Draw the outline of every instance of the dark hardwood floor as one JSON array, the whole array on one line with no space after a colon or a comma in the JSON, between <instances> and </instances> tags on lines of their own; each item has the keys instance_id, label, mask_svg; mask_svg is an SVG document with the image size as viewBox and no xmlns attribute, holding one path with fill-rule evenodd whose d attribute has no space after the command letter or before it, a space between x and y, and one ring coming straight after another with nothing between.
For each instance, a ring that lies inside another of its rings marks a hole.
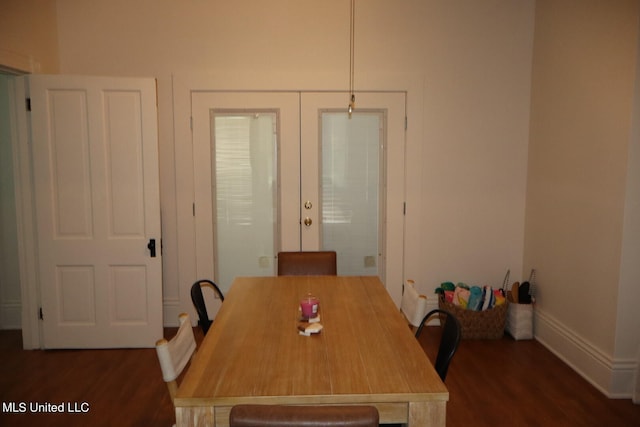
<instances>
[{"instance_id":1,"label":"dark hardwood floor","mask_svg":"<svg viewBox=\"0 0 640 427\"><path fill-rule=\"evenodd\" d=\"M162 380L154 349L22 351L20 331L0 331L0 399L1 403L0 426L144 426L171 426L174 422L173 408L165 385ZM447 405L447 425L451 427L492 426L640 426L640 405L635 405L629 400L609 400L536 341L515 341L506 337L495 341L463 341L451 365L446 382L450 392L450 400ZM436 351L439 328L428 328L419 340L432 359ZM30 413L32 403L64 405L65 413ZM12 402L18 411L22 402L26 405L26 413L7 413ZM173 330L166 330L167 337L173 336ZM69 404L76 413L67 413ZM197 340L202 338L197 328Z\"/></svg>"}]
</instances>

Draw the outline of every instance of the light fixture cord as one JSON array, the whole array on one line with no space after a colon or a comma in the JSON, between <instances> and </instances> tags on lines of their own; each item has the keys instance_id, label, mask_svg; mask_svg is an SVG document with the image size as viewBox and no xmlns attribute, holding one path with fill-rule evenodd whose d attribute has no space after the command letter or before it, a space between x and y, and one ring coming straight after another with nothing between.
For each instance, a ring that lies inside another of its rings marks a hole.
<instances>
[{"instance_id":1,"label":"light fixture cord","mask_svg":"<svg viewBox=\"0 0 640 427\"><path fill-rule=\"evenodd\" d=\"M349 94L350 98L348 112L349 110L349 117L351 117L351 113L354 107L355 103L354 85L355 55L355 0L351 0L350 19L350 65L349 88Z\"/></svg>"}]
</instances>

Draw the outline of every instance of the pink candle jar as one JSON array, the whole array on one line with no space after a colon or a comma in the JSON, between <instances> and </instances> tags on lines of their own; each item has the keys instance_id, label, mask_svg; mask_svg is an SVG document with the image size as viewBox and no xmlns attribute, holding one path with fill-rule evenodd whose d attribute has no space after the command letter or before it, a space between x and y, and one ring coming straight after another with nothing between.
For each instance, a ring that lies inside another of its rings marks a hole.
<instances>
[{"instance_id":1,"label":"pink candle jar","mask_svg":"<svg viewBox=\"0 0 640 427\"><path fill-rule=\"evenodd\" d=\"M301 300L300 305L303 317L309 319L317 317L318 313L319 306L319 302L317 298L310 294Z\"/></svg>"}]
</instances>

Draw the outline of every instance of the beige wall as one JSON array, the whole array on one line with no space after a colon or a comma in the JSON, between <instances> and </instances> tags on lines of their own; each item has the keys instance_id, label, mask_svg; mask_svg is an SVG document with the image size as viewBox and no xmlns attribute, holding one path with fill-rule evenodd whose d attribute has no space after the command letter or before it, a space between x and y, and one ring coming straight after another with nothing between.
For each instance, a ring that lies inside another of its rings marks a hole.
<instances>
[{"instance_id":1,"label":"beige wall","mask_svg":"<svg viewBox=\"0 0 640 427\"><path fill-rule=\"evenodd\" d=\"M575 0L567 2L537 1L532 87L531 132L529 154L524 266L536 268L538 273L538 336L571 361L578 370L593 374L599 386L606 389L610 386L611 370L634 358L640 341L637 333L638 313L627 318L627 322L618 324L617 304L630 296L621 294L620 279L623 244L623 223L627 198L627 176L639 163L629 164L630 142L632 138L632 117L636 78L639 6L637 1L587 2ZM559 337L574 341L575 347L559 348ZM592 359L571 356L581 348L591 353ZM595 360L606 369L599 373L592 365ZM625 341L631 345L616 348L616 339ZM629 328L629 321L637 327ZM615 331L625 331L621 336Z\"/></svg>"},{"instance_id":2,"label":"beige wall","mask_svg":"<svg viewBox=\"0 0 640 427\"><path fill-rule=\"evenodd\" d=\"M520 276L524 233L524 204L529 106L529 90L534 2L497 1L427 2L420 0L396 2L370 0L356 4L356 89L409 90L409 131L408 142L406 276L416 279L424 292L430 293L443 280L499 284L507 268ZM151 1L95 1L59 0L58 7L61 73L153 76L158 78L165 261L165 295L174 296L179 271L191 267L179 264L177 251L176 192L180 192L180 170L176 170L173 135L171 77L190 73L211 73L213 86L250 89L283 88L315 89L320 88L347 89L349 55L349 2L344 0L310 1L277 0L268 2L256 0L176 3Z\"/></svg>"},{"instance_id":3,"label":"beige wall","mask_svg":"<svg viewBox=\"0 0 640 427\"><path fill-rule=\"evenodd\" d=\"M1 0L0 5L0 68L4 67L23 72L54 73L58 71L58 54L56 8L56 0Z\"/></svg>"},{"instance_id":4,"label":"beige wall","mask_svg":"<svg viewBox=\"0 0 640 427\"><path fill-rule=\"evenodd\" d=\"M1 0L0 5L0 74L15 74L27 72L44 72L53 73L58 71L57 27L56 9L55 0ZM17 230L15 226L16 221L12 156L9 121L9 100L8 77L0 76L0 152L0 328L20 328L21 301L19 277Z\"/></svg>"}]
</instances>

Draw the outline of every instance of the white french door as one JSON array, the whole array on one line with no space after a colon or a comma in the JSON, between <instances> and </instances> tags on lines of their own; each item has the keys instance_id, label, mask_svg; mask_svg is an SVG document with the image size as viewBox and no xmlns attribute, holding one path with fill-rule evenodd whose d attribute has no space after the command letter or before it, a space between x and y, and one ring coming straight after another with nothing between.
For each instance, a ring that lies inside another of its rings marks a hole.
<instances>
[{"instance_id":1,"label":"white french door","mask_svg":"<svg viewBox=\"0 0 640 427\"><path fill-rule=\"evenodd\" d=\"M228 289L235 276L269 276L275 273L274 260L279 248L299 251L299 170L300 164L299 131L299 97L297 93L266 92L254 93L220 92L197 92L192 94L193 147L194 159L194 211L196 231L196 269L198 278L213 278L223 291Z\"/></svg>"},{"instance_id":2,"label":"white french door","mask_svg":"<svg viewBox=\"0 0 640 427\"><path fill-rule=\"evenodd\" d=\"M380 277L394 299L400 300L402 279L404 224L404 152L405 94L396 92L374 93L358 93L356 107L350 118L346 111L348 98L344 93L322 92L302 92L301 97L301 219L301 250L334 249L338 254L338 275L376 275ZM307 218L311 225L304 225Z\"/></svg>"},{"instance_id":3,"label":"white french door","mask_svg":"<svg viewBox=\"0 0 640 427\"><path fill-rule=\"evenodd\" d=\"M192 96L196 239L196 263L198 277L213 277L223 289L227 289L236 275L275 275L275 256L279 250L337 250L339 274L378 275L384 282L398 284L399 291L388 285L391 295L401 291L402 271L404 181L404 93L359 93L356 111L349 117L346 111L346 93L328 92L194 92Z\"/></svg>"}]
</instances>

